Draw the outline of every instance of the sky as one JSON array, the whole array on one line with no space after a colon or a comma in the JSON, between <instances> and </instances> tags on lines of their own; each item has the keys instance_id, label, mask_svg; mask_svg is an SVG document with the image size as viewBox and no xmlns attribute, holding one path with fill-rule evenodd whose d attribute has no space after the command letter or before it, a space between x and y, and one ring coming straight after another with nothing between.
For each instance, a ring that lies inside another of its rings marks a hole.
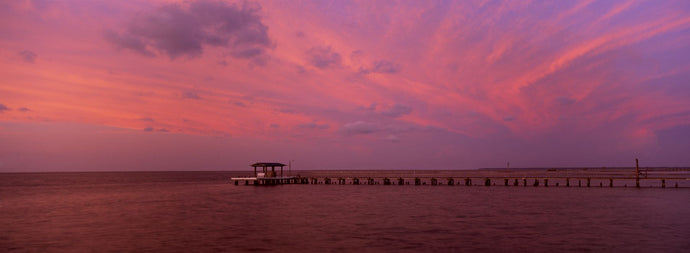
<instances>
[{"instance_id":1,"label":"sky","mask_svg":"<svg viewBox=\"0 0 690 253\"><path fill-rule=\"evenodd\" d=\"M690 1L579 1L200 1L10 0L0 2L0 172L52 171L237 170L249 170L252 163L261 161L291 163L294 169L466 169L492 167L588 167L634 166L634 158L640 158L640 166L690 166Z\"/></svg>"}]
</instances>

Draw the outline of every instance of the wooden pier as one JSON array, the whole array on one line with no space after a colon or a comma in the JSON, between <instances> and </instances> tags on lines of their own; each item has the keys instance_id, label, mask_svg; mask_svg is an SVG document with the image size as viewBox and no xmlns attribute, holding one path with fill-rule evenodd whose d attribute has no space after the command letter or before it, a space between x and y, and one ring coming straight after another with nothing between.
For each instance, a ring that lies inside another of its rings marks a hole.
<instances>
[{"instance_id":1,"label":"wooden pier","mask_svg":"<svg viewBox=\"0 0 690 253\"><path fill-rule=\"evenodd\" d=\"M484 186L489 187L493 186L514 187L578 187L582 188L597 187L627 187L646 188L650 187L667 188L690 188L690 177L648 177L644 178L630 177L603 177L599 176L577 177L522 177L502 176L480 177L473 176L463 177L431 177L427 176L419 177L368 176L351 176L347 177L337 176L327 176L305 177L297 176L295 177L261 178L231 178L235 185L265 185L298 184L349 185L415 185L420 186L424 185L435 186Z\"/></svg>"},{"instance_id":2,"label":"wooden pier","mask_svg":"<svg viewBox=\"0 0 690 253\"><path fill-rule=\"evenodd\" d=\"M257 163L252 165L254 169L254 177L235 177L230 180L236 185L258 185L267 186L289 184L354 185L371 185L456 186L514 187L529 187L620 188L624 187L641 188L690 188L690 168L646 168L641 170L637 164L635 168L606 168L558 169L513 169L509 171L497 169L438 171L300 171L298 176L284 176L281 169L285 164L275 163ZM275 167L280 167L280 177L275 172ZM263 168L263 173L258 173L257 168Z\"/></svg>"},{"instance_id":3,"label":"wooden pier","mask_svg":"<svg viewBox=\"0 0 690 253\"><path fill-rule=\"evenodd\" d=\"M446 178L432 177L388 177L384 176L374 177L342 177L325 176L321 177L296 177L274 178L233 178L234 185L266 185L299 184L348 185L415 185L420 186L424 185L435 186L480 186L493 187L497 186L508 187L577 187L581 188L602 187L626 187L647 188L651 187L664 188L679 188L679 183L681 184L680 188L688 188L690 178L685 177L651 178L619 177L615 178L602 177L519 177L521 178L496 176L490 177L450 177Z\"/></svg>"}]
</instances>

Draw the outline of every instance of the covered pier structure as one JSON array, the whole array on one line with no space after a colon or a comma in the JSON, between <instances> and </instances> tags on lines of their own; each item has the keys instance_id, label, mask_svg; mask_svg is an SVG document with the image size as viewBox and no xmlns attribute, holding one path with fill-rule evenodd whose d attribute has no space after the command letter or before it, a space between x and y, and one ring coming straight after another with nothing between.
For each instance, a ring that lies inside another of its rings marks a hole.
<instances>
[{"instance_id":1,"label":"covered pier structure","mask_svg":"<svg viewBox=\"0 0 690 253\"><path fill-rule=\"evenodd\" d=\"M254 173L253 177L234 177L230 179L234 181L235 185L238 185L240 181L244 181L245 185L247 185L251 182L255 185L274 185L292 183L296 183L297 177L285 176L283 172L283 168L287 165L281 163L269 162L259 162L251 165L254 169ZM280 173L278 176L276 169L278 166L280 169Z\"/></svg>"}]
</instances>

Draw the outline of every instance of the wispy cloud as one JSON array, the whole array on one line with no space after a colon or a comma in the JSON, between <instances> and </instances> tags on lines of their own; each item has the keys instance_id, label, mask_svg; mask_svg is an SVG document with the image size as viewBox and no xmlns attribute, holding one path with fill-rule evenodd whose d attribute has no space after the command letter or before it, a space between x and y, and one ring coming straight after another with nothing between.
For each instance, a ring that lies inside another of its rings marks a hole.
<instances>
[{"instance_id":1,"label":"wispy cloud","mask_svg":"<svg viewBox=\"0 0 690 253\"><path fill-rule=\"evenodd\" d=\"M38 55L35 53L31 51L27 50L24 50L19 53L19 54L22 58L24 62L29 63L35 63L36 59Z\"/></svg>"}]
</instances>

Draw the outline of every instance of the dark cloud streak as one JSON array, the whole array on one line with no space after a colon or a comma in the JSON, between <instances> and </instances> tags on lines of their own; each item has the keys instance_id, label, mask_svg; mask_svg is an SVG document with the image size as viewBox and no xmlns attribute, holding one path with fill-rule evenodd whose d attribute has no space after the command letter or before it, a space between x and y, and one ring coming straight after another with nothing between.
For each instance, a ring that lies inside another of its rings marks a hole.
<instances>
[{"instance_id":1,"label":"dark cloud streak","mask_svg":"<svg viewBox=\"0 0 690 253\"><path fill-rule=\"evenodd\" d=\"M313 47L306 51L307 56L310 63L314 66L318 68L323 69L333 66L340 66L342 58L340 54L333 51L331 47L328 47Z\"/></svg>"},{"instance_id":2,"label":"dark cloud streak","mask_svg":"<svg viewBox=\"0 0 690 253\"><path fill-rule=\"evenodd\" d=\"M19 53L20 56L22 56L23 61L29 63L35 63L36 57L37 59L37 54L33 52L28 50L24 50Z\"/></svg>"},{"instance_id":3,"label":"dark cloud streak","mask_svg":"<svg viewBox=\"0 0 690 253\"><path fill-rule=\"evenodd\" d=\"M165 54L174 59L182 56L197 57L202 54L205 46L211 46L224 47L230 49L230 56L237 58L254 58L264 54L266 48L270 48L274 45L268 35L268 28L262 21L258 14L260 7L247 4L238 5L212 1L194 1L188 4L166 4L152 11L147 12L132 19L125 30L118 32L110 30L105 33L105 39L120 48L128 49L145 56L154 56L158 54Z\"/></svg>"}]
</instances>

